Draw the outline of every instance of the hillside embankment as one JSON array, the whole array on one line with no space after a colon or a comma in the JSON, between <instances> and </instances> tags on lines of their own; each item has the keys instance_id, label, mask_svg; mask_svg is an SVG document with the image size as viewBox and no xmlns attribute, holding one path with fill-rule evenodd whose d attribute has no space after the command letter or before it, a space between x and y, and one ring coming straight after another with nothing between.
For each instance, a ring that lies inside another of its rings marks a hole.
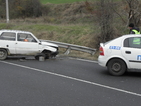
<instances>
[{"instance_id":1,"label":"hillside embankment","mask_svg":"<svg viewBox=\"0 0 141 106\"><path fill-rule=\"evenodd\" d=\"M10 19L9 24L5 23L5 20L1 20L0 27L0 29L12 29L21 30L30 31L36 36L40 39L44 39L62 42L67 43L95 48L95 43L96 41L95 36L100 34L100 29L98 26L98 25L95 14L95 8L97 4L94 2L74 2L76 3L56 4L46 4L43 6L42 15L41 17L36 18L34 17L30 18ZM71 51L71 54L75 54L72 56L79 56L83 58L84 57L85 58L86 57L90 59L95 59L95 56L91 56L91 55L86 53L86 54L82 52ZM117 28L121 26L119 24L119 26Z\"/></svg>"}]
</instances>

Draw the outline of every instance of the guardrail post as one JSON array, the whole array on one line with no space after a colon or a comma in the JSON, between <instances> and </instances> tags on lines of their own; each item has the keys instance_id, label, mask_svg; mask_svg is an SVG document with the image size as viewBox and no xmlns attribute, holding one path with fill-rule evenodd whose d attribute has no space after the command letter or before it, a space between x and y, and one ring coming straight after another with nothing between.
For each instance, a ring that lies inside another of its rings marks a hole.
<instances>
[{"instance_id":1,"label":"guardrail post","mask_svg":"<svg viewBox=\"0 0 141 106\"><path fill-rule=\"evenodd\" d=\"M71 47L72 46L68 46L68 47L64 54L67 55L70 53Z\"/></svg>"},{"instance_id":2,"label":"guardrail post","mask_svg":"<svg viewBox=\"0 0 141 106\"><path fill-rule=\"evenodd\" d=\"M91 55L94 55L96 51L94 52L92 52Z\"/></svg>"}]
</instances>

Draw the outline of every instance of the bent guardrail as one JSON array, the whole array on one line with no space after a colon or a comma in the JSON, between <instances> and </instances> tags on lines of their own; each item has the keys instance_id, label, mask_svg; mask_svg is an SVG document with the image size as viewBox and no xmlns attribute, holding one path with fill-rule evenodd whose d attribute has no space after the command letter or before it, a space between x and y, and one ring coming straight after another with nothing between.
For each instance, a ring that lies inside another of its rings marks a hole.
<instances>
[{"instance_id":1,"label":"bent guardrail","mask_svg":"<svg viewBox=\"0 0 141 106\"><path fill-rule=\"evenodd\" d=\"M83 46L76 45L65 43L55 41L45 40L39 39L42 41L56 44L61 48L66 48L66 52L64 54L68 55L72 49L73 50L80 51L88 53L92 55L94 55L96 51L96 49L91 48Z\"/></svg>"}]
</instances>

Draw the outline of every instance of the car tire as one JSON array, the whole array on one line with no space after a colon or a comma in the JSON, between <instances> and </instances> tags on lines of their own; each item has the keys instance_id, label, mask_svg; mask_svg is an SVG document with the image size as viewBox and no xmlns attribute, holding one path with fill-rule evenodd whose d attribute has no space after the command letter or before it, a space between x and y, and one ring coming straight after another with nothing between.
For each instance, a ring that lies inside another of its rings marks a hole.
<instances>
[{"instance_id":1,"label":"car tire","mask_svg":"<svg viewBox=\"0 0 141 106\"><path fill-rule=\"evenodd\" d=\"M45 51L41 52L45 55L45 59L49 59L51 56L51 51Z\"/></svg>"},{"instance_id":2,"label":"car tire","mask_svg":"<svg viewBox=\"0 0 141 106\"><path fill-rule=\"evenodd\" d=\"M45 57L46 56L42 53L38 53L35 57L36 60L39 60L40 55L41 56Z\"/></svg>"},{"instance_id":3,"label":"car tire","mask_svg":"<svg viewBox=\"0 0 141 106\"><path fill-rule=\"evenodd\" d=\"M7 54L8 55L6 50L4 49L0 49L0 60L5 60L7 58Z\"/></svg>"},{"instance_id":4,"label":"car tire","mask_svg":"<svg viewBox=\"0 0 141 106\"><path fill-rule=\"evenodd\" d=\"M39 60L39 56L35 56L35 59L38 60Z\"/></svg>"},{"instance_id":5,"label":"car tire","mask_svg":"<svg viewBox=\"0 0 141 106\"><path fill-rule=\"evenodd\" d=\"M125 62L120 59L113 59L109 61L107 67L110 74L113 75L117 76L122 75L126 72L127 68Z\"/></svg>"}]
</instances>

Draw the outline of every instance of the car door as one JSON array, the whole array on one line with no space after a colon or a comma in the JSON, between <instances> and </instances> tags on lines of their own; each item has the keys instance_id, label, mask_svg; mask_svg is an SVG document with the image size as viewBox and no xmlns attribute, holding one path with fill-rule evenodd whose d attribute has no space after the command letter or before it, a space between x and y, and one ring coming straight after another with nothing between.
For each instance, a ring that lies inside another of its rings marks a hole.
<instances>
[{"instance_id":1,"label":"car door","mask_svg":"<svg viewBox=\"0 0 141 106\"><path fill-rule=\"evenodd\" d=\"M23 33L17 33L17 37L16 48L16 53L19 54L30 55L34 55L40 52L39 47L39 43L35 40L31 34Z\"/></svg>"},{"instance_id":2,"label":"car door","mask_svg":"<svg viewBox=\"0 0 141 106\"><path fill-rule=\"evenodd\" d=\"M11 54L15 54L16 53L15 49L16 43L16 33L12 32L3 32L2 34L1 32L0 39L0 45L1 47L9 49L9 50Z\"/></svg>"},{"instance_id":3,"label":"car door","mask_svg":"<svg viewBox=\"0 0 141 106\"><path fill-rule=\"evenodd\" d=\"M125 59L128 60L130 67L131 68L137 69L141 69L141 37L129 37L131 38L126 38L123 43L123 46L122 53Z\"/></svg>"}]
</instances>

